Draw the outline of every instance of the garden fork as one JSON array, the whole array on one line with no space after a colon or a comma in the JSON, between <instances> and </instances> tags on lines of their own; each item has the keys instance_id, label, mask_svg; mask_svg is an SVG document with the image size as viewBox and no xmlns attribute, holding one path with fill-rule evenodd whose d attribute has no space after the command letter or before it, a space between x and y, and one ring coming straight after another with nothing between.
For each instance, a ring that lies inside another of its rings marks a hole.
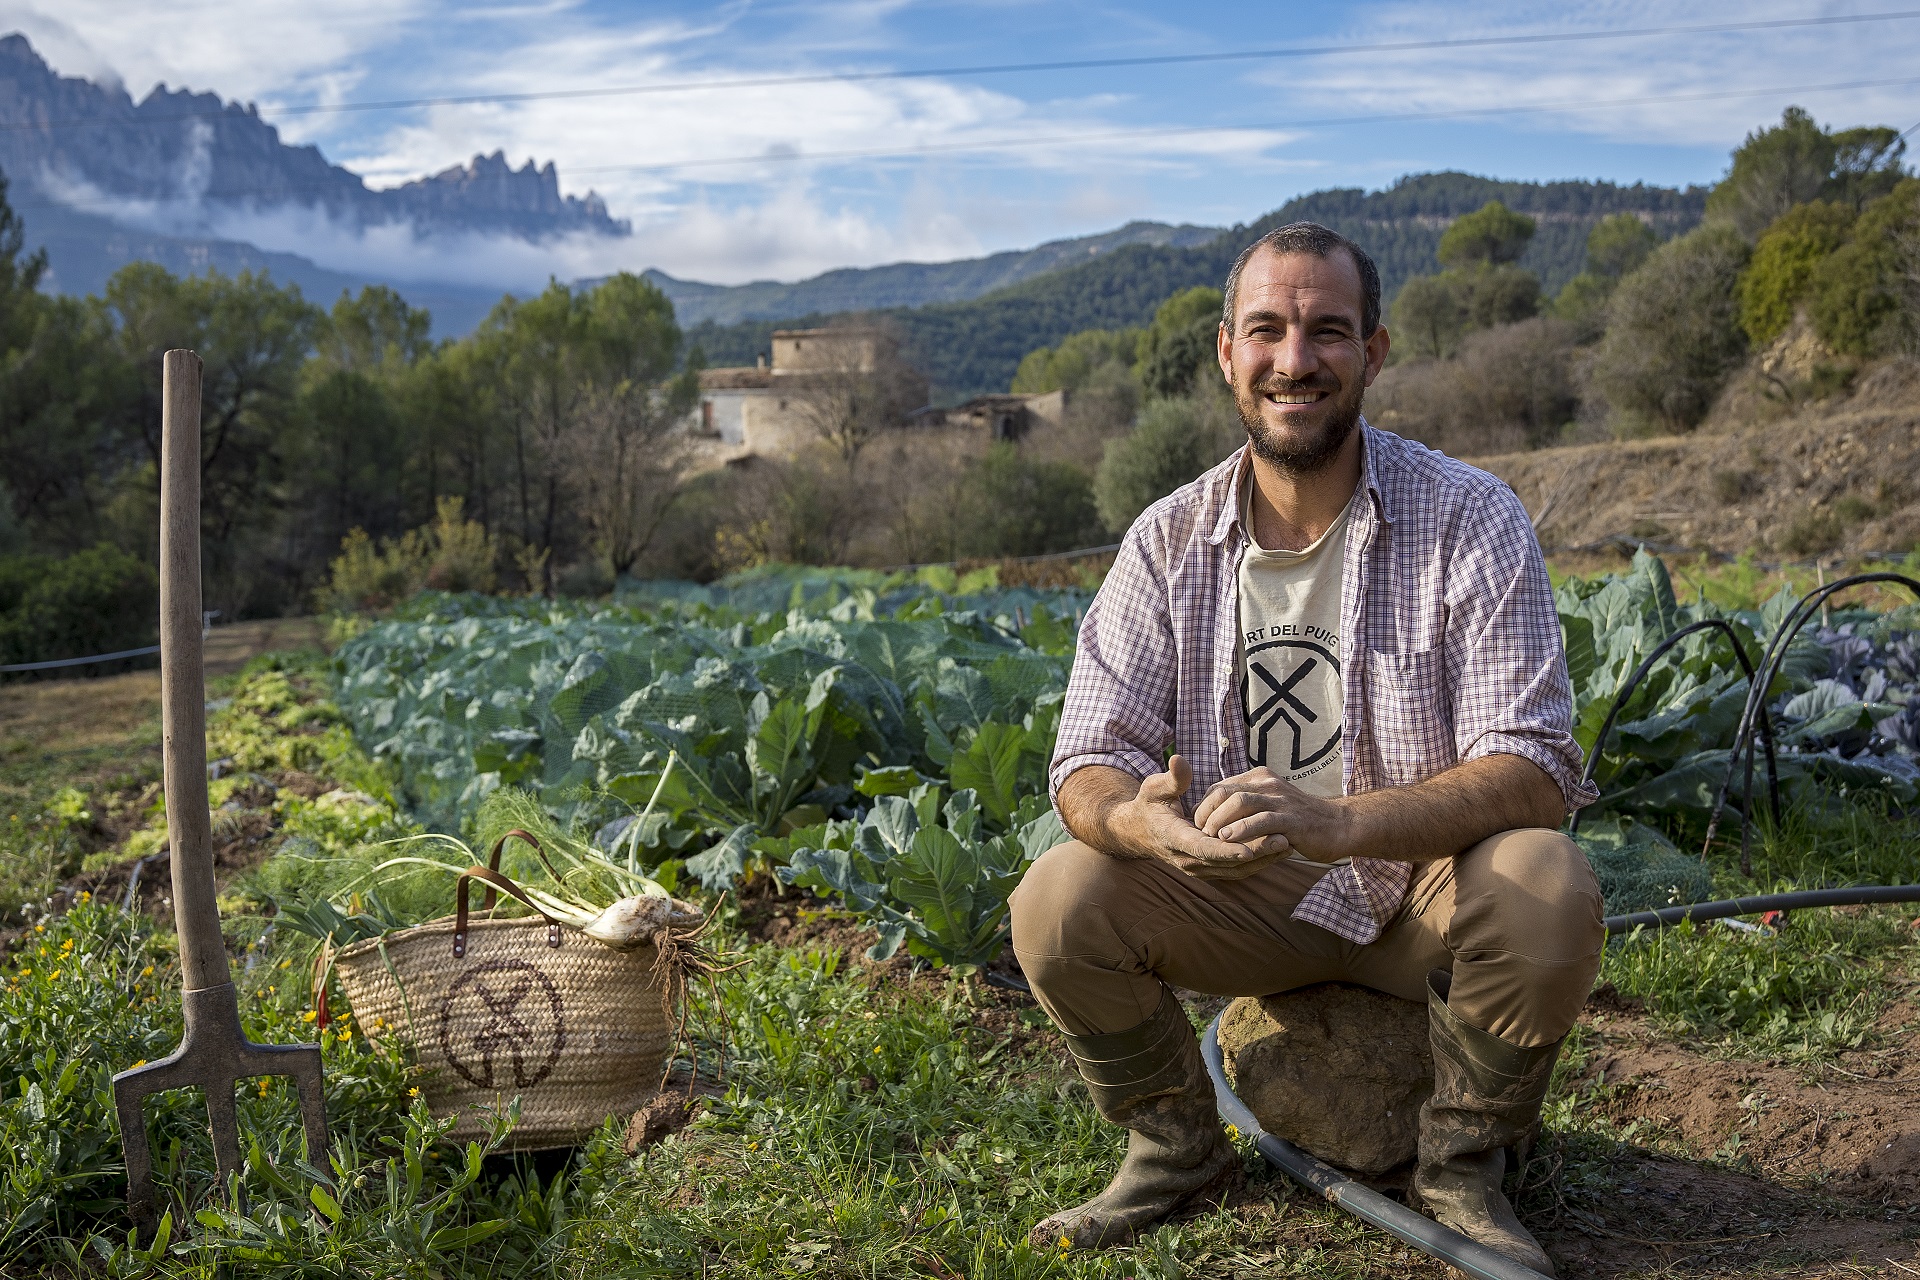
<instances>
[{"instance_id":1,"label":"garden fork","mask_svg":"<svg viewBox=\"0 0 1920 1280\"><path fill-rule=\"evenodd\" d=\"M156 1227L154 1182L142 1102L148 1094L193 1085L204 1090L219 1181L227 1187L241 1168L234 1091L240 1078L287 1074L297 1081L310 1163L322 1164L327 1141L321 1055L318 1045L255 1045L243 1033L216 904L207 780L200 560L200 359L190 350L171 350L164 357L160 530L160 622L164 779L174 908L183 979L184 1038L178 1048L164 1059L115 1074L113 1084L128 1181L128 1209L141 1239L150 1239Z\"/></svg>"}]
</instances>

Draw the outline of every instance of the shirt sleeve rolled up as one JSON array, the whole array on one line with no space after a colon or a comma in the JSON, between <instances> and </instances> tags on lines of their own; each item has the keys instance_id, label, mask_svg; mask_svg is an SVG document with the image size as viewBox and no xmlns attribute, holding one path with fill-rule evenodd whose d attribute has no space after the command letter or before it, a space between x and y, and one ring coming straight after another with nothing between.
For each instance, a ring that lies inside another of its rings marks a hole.
<instances>
[{"instance_id":1,"label":"shirt sleeve rolled up","mask_svg":"<svg viewBox=\"0 0 1920 1280\"><path fill-rule=\"evenodd\" d=\"M1164 768L1164 756L1172 739L1179 656L1168 610L1162 553L1149 520L1138 520L1125 536L1114 564L1082 620L1050 773L1050 792L1056 803L1060 786L1075 771L1093 765L1108 765L1142 779Z\"/></svg>"},{"instance_id":2,"label":"shirt sleeve rolled up","mask_svg":"<svg viewBox=\"0 0 1920 1280\"><path fill-rule=\"evenodd\" d=\"M1523 505L1508 487L1495 484L1473 508L1447 574L1448 640L1446 647L1449 684L1452 690L1457 757L1464 761L1495 754L1513 754L1531 761L1556 781L1569 813L1595 800L1598 790L1581 780L1584 758L1570 731L1572 699L1561 630L1546 566Z\"/></svg>"}]
</instances>

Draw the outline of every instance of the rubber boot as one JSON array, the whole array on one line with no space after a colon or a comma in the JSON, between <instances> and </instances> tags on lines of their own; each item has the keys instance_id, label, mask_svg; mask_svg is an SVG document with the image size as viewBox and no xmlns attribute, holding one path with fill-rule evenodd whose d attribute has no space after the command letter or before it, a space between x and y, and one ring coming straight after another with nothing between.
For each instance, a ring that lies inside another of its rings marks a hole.
<instances>
[{"instance_id":1,"label":"rubber boot","mask_svg":"<svg viewBox=\"0 0 1920 1280\"><path fill-rule=\"evenodd\" d=\"M1430 1036L1435 1068L1433 1096L1422 1106L1414 1188L1436 1220L1469 1238L1546 1275L1556 1275L1551 1261L1518 1219L1502 1190L1507 1148L1531 1144L1552 1071L1563 1041L1535 1048L1520 1048L1460 1020L1445 1003L1452 975L1436 969L1429 977Z\"/></svg>"},{"instance_id":2,"label":"rubber boot","mask_svg":"<svg viewBox=\"0 0 1920 1280\"><path fill-rule=\"evenodd\" d=\"M1132 1131L1121 1167L1109 1186L1089 1202L1055 1213L1033 1228L1029 1238L1036 1247L1094 1249L1128 1243L1137 1230L1190 1206L1216 1202L1245 1181L1242 1159L1227 1136L1216 1111L1215 1094L1190 1023L1172 991L1165 991L1153 1016L1136 1027L1110 1035L1064 1036L1101 1116Z\"/></svg>"}]
</instances>

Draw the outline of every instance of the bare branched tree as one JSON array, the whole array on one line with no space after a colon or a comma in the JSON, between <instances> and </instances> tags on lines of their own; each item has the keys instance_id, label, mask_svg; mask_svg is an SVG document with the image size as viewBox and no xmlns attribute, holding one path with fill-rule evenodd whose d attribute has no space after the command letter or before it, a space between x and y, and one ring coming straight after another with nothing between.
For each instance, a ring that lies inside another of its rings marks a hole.
<instances>
[{"instance_id":1,"label":"bare branched tree","mask_svg":"<svg viewBox=\"0 0 1920 1280\"><path fill-rule=\"evenodd\" d=\"M850 470L863 449L884 431L903 425L909 414L926 403L929 383L901 354L898 341L886 329L866 326L842 329L837 340L820 344L821 357L810 367L792 372L796 415L805 426L836 451Z\"/></svg>"},{"instance_id":2,"label":"bare branched tree","mask_svg":"<svg viewBox=\"0 0 1920 1280\"><path fill-rule=\"evenodd\" d=\"M628 573L649 548L680 493L689 462L690 441L678 427L698 396L697 378L684 375L657 389L625 381L590 393L580 409L577 428L569 440L569 469L593 546L617 577Z\"/></svg>"}]
</instances>

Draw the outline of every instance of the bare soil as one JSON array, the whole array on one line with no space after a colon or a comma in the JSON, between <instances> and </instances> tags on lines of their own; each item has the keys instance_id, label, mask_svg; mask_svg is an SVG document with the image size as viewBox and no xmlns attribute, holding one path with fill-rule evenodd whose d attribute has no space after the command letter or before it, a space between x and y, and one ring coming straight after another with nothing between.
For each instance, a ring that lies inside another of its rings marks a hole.
<instances>
[{"instance_id":1,"label":"bare soil","mask_svg":"<svg viewBox=\"0 0 1920 1280\"><path fill-rule=\"evenodd\" d=\"M1870 1044L1831 1061L1804 1065L1714 1057L1657 1035L1633 1002L1602 986L1583 1015L1584 1059L1567 1087L1597 1132L1549 1136L1523 1175L1522 1210L1567 1275L1617 1276L1689 1273L1797 1277L1920 1273L1920 1009L1901 999L1887 1009Z\"/></svg>"},{"instance_id":2,"label":"bare soil","mask_svg":"<svg viewBox=\"0 0 1920 1280\"><path fill-rule=\"evenodd\" d=\"M1920 542L1920 363L1895 361L1864 372L1849 392L1809 401L1775 389L1759 365L1734 387L1711 419L1693 434L1544 449L1472 459L1509 482L1535 517L1543 546L1565 550L1617 536L1729 555L1752 549L1789 559L1828 554L1842 559L1872 552L1904 552Z\"/></svg>"}]
</instances>

